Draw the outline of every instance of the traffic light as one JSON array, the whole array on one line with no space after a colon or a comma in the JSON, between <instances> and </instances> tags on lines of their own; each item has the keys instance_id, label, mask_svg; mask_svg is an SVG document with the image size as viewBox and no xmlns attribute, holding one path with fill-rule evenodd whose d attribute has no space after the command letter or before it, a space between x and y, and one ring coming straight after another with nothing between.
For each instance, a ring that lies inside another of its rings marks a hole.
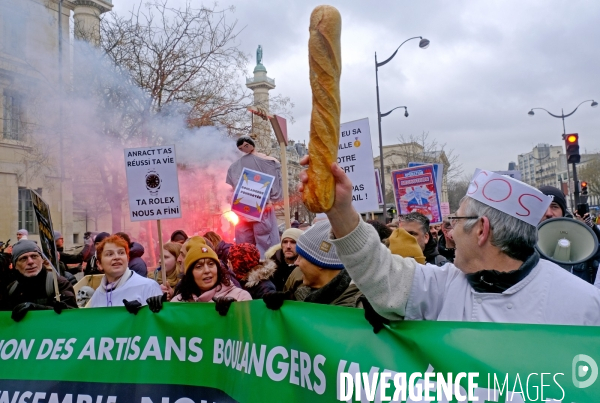
<instances>
[{"instance_id":1,"label":"traffic light","mask_svg":"<svg viewBox=\"0 0 600 403\"><path fill-rule=\"evenodd\" d=\"M588 194L588 186L587 182L583 181L581 183L581 196L587 196Z\"/></svg>"},{"instance_id":2,"label":"traffic light","mask_svg":"<svg viewBox=\"0 0 600 403\"><path fill-rule=\"evenodd\" d=\"M567 163L579 163L580 161L579 146L578 142L579 138L578 134L568 134L565 138L565 145L566 151Z\"/></svg>"}]
</instances>

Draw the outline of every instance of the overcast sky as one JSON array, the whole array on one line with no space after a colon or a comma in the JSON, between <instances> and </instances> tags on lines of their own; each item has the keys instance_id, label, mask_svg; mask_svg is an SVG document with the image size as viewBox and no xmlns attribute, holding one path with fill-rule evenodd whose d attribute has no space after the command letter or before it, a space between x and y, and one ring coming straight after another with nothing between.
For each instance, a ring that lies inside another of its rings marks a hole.
<instances>
[{"instance_id":1,"label":"overcast sky","mask_svg":"<svg viewBox=\"0 0 600 403\"><path fill-rule=\"evenodd\" d=\"M406 38L422 36L432 41L428 50L419 49L417 39L404 44L394 59L379 70L381 109L385 112L397 106L408 105L410 117L405 118L401 109L382 119L383 145L398 143L399 136L417 135L424 132L458 154L466 175L470 175L477 167L492 170L505 170L509 161L517 161L518 154L528 152L538 143L561 145L562 122L540 110L531 118L527 113L532 107L543 107L556 114L571 112L580 102L592 98L600 102L600 22L600 1L521 0L385 1L329 1L342 14L342 122L369 117L374 153L378 154L374 53L378 53L378 61L385 60ZM297 140L308 140L311 105L311 94L308 76L308 27L311 10L321 3L310 0L264 1L237 0L219 2L219 6L235 5L238 27L244 27L239 46L251 56L248 77L255 65L255 50L260 43L263 48L263 63L278 87L270 93L289 96L295 104L293 112L296 123L288 128L290 137ZM591 108L587 102L572 116L566 119L567 133L579 132L581 151L600 152L600 108ZM113 0L115 12L123 14L140 0ZM183 0L168 0L175 7ZM192 0L192 4L201 4L200 0Z\"/></svg>"}]
</instances>

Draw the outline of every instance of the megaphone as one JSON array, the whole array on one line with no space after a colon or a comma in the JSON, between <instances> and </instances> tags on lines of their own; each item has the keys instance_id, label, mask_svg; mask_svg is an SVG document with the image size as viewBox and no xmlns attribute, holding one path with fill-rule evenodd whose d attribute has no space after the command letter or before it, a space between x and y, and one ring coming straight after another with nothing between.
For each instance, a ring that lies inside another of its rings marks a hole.
<instances>
[{"instance_id":1,"label":"megaphone","mask_svg":"<svg viewBox=\"0 0 600 403\"><path fill-rule=\"evenodd\" d=\"M541 256L545 259L561 265L573 265L587 261L598 251L598 239L592 230L583 223L574 219L564 218L555 218L543 221L538 226L538 241L536 247Z\"/></svg>"}]
</instances>

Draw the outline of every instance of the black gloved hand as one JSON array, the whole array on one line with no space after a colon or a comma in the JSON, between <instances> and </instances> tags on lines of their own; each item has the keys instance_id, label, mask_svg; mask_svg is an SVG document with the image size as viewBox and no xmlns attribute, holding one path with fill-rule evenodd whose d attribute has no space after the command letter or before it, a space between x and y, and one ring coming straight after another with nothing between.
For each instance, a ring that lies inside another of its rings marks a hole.
<instances>
[{"instance_id":1,"label":"black gloved hand","mask_svg":"<svg viewBox=\"0 0 600 403\"><path fill-rule=\"evenodd\" d=\"M385 318L378 314L364 295L362 295L359 299L363 306L365 319L370 323L373 328L373 332L376 334L383 328L385 324L390 325L390 320Z\"/></svg>"},{"instance_id":2,"label":"black gloved hand","mask_svg":"<svg viewBox=\"0 0 600 403\"><path fill-rule=\"evenodd\" d=\"M143 307L141 303L138 300L128 301L124 299L123 301L124 305L128 312L137 315L138 311Z\"/></svg>"},{"instance_id":3,"label":"black gloved hand","mask_svg":"<svg viewBox=\"0 0 600 403\"><path fill-rule=\"evenodd\" d=\"M30 302L25 302L15 306L12 312L11 318L16 322L18 322L24 318L28 311L42 310L47 310L52 309L51 307Z\"/></svg>"},{"instance_id":4,"label":"black gloved hand","mask_svg":"<svg viewBox=\"0 0 600 403\"><path fill-rule=\"evenodd\" d=\"M72 308L63 301L56 301L55 303L54 301L53 307L54 311L58 314L61 314L63 310L70 309Z\"/></svg>"},{"instance_id":5,"label":"black gloved hand","mask_svg":"<svg viewBox=\"0 0 600 403\"><path fill-rule=\"evenodd\" d=\"M231 304L236 300L231 297L220 297L216 298L212 298L215 303L215 307L217 312L222 316L226 316L231 305Z\"/></svg>"},{"instance_id":6,"label":"black gloved hand","mask_svg":"<svg viewBox=\"0 0 600 403\"><path fill-rule=\"evenodd\" d=\"M288 292L276 291L278 292L274 292L268 293L263 296L263 300L267 308L273 310L279 310L283 304L285 300L290 299L290 293Z\"/></svg>"},{"instance_id":7,"label":"black gloved hand","mask_svg":"<svg viewBox=\"0 0 600 403\"><path fill-rule=\"evenodd\" d=\"M147 299L146 301L148 305L150 310L154 313L159 313L163 306L163 302L167 301L167 293L162 294L164 295L158 296L154 296Z\"/></svg>"}]
</instances>

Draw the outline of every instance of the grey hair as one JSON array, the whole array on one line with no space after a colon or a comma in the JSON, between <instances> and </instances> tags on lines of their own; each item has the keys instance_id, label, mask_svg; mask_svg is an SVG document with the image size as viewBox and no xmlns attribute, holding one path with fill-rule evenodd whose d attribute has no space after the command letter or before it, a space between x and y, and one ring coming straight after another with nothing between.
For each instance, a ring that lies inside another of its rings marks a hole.
<instances>
[{"instance_id":1,"label":"grey hair","mask_svg":"<svg viewBox=\"0 0 600 403\"><path fill-rule=\"evenodd\" d=\"M426 234L429 232L430 220L424 215L418 212L413 212L408 214L400 216L399 220L403 222L416 222L420 224L422 228L423 233Z\"/></svg>"},{"instance_id":2,"label":"grey hair","mask_svg":"<svg viewBox=\"0 0 600 403\"><path fill-rule=\"evenodd\" d=\"M524 261L534 252L537 239L537 229L536 227L509 215L469 197L465 196L461 201L464 206L464 215L468 216L487 217L490 223L491 235L490 241L492 245L499 248L501 252L516 260ZM465 220L464 227L465 232L470 233L477 222L477 219Z\"/></svg>"}]
</instances>

